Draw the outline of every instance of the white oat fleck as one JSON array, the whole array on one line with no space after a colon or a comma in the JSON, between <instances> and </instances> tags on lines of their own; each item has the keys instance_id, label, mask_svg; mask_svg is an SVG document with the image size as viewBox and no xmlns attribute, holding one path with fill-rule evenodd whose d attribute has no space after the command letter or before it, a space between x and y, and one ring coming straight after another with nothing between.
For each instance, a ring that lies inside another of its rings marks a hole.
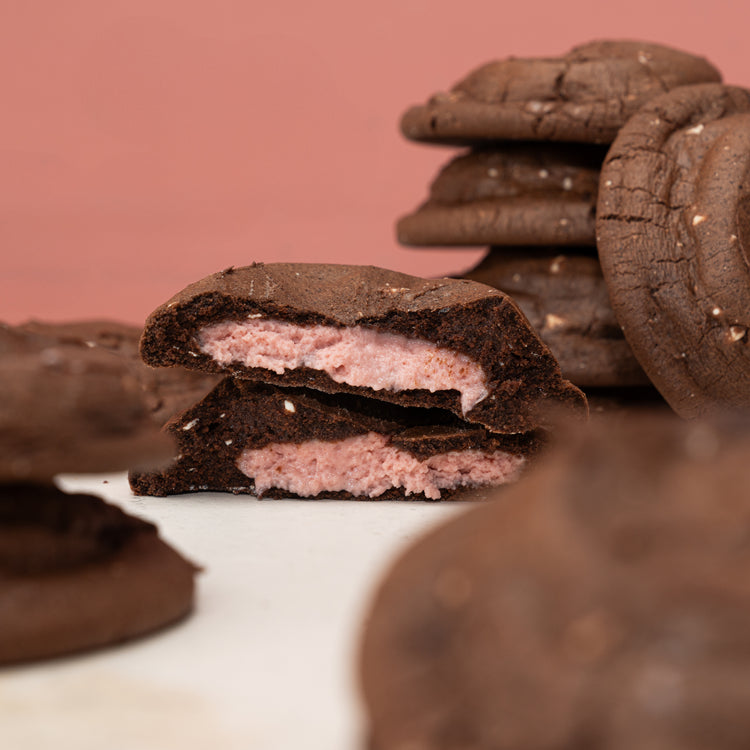
<instances>
[{"instance_id":1,"label":"white oat fleck","mask_svg":"<svg viewBox=\"0 0 750 750\"><path fill-rule=\"evenodd\" d=\"M544 319L544 323L543 327L547 330L554 330L563 327L565 324L565 319L552 313L546 315Z\"/></svg>"},{"instance_id":2,"label":"white oat fleck","mask_svg":"<svg viewBox=\"0 0 750 750\"><path fill-rule=\"evenodd\" d=\"M699 135L704 129L704 124L700 123L699 124L693 127L686 130L687 135L688 134L692 134Z\"/></svg>"},{"instance_id":3,"label":"white oat fleck","mask_svg":"<svg viewBox=\"0 0 750 750\"><path fill-rule=\"evenodd\" d=\"M225 411L224 413L223 411L219 416L220 418L224 418L226 415Z\"/></svg>"},{"instance_id":4,"label":"white oat fleck","mask_svg":"<svg viewBox=\"0 0 750 750\"><path fill-rule=\"evenodd\" d=\"M692 224L694 226L696 226L706 220L706 216L702 215L696 215L693 217Z\"/></svg>"},{"instance_id":5,"label":"white oat fleck","mask_svg":"<svg viewBox=\"0 0 750 750\"><path fill-rule=\"evenodd\" d=\"M643 51L639 51L637 57L639 63L644 64L648 64L651 58L650 55Z\"/></svg>"},{"instance_id":6,"label":"white oat fleck","mask_svg":"<svg viewBox=\"0 0 750 750\"><path fill-rule=\"evenodd\" d=\"M567 177L563 179L562 186L565 191L569 191L571 190L573 186L573 182L572 178L568 177Z\"/></svg>"},{"instance_id":7,"label":"white oat fleck","mask_svg":"<svg viewBox=\"0 0 750 750\"><path fill-rule=\"evenodd\" d=\"M729 331L729 338L732 343L736 342L740 340L746 336L747 332L747 328L740 326L730 326Z\"/></svg>"},{"instance_id":8,"label":"white oat fleck","mask_svg":"<svg viewBox=\"0 0 750 750\"><path fill-rule=\"evenodd\" d=\"M291 413L295 413L296 409L294 403L289 400L285 400L284 403L284 409L289 412Z\"/></svg>"},{"instance_id":9,"label":"white oat fleck","mask_svg":"<svg viewBox=\"0 0 750 750\"><path fill-rule=\"evenodd\" d=\"M540 178L545 179L549 177L549 173L547 169L543 169L539 170L538 175Z\"/></svg>"},{"instance_id":10,"label":"white oat fleck","mask_svg":"<svg viewBox=\"0 0 750 750\"><path fill-rule=\"evenodd\" d=\"M225 445L229 446L230 445L233 443L233 440L229 439L224 441Z\"/></svg>"},{"instance_id":11,"label":"white oat fleck","mask_svg":"<svg viewBox=\"0 0 750 750\"><path fill-rule=\"evenodd\" d=\"M570 223L569 222L567 218L562 218L561 220L560 218L559 224L562 226L566 226Z\"/></svg>"},{"instance_id":12,"label":"white oat fleck","mask_svg":"<svg viewBox=\"0 0 750 750\"><path fill-rule=\"evenodd\" d=\"M611 187L613 185L613 181L611 180L606 180L605 182L605 186L607 187Z\"/></svg>"},{"instance_id":13,"label":"white oat fleck","mask_svg":"<svg viewBox=\"0 0 750 750\"><path fill-rule=\"evenodd\" d=\"M200 421L199 418L196 418L184 425L182 429L185 431L187 431L193 428Z\"/></svg>"},{"instance_id":14,"label":"white oat fleck","mask_svg":"<svg viewBox=\"0 0 750 750\"><path fill-rule=\"evenodd\" d=\"M188 351L188 354L193 357L198 357L198 354L192 351Z\"/></svg>"},{"instance_id":15,"label":"white oat fleck","mask_svg":"<svg viewBox=\"0 0 750 750\"><path fill-rule=\"evenodd\" d=\"M257 319L263 317L263 313L252 313L247 315L247 319Z\"/></svg>"},{"instance_id":16,"label":"white oat fleck","mask_svg":"<svg viewBox=\"0 0 750 750\"><path fill-rule=\"evenodd\" d=\"M550 272L554 274L559 273L563 264L565 260L565 256L559 255L553 259L550 265Z\"/></svg>"},{"instance_id":17,"label":"white oat fleck","mask_svg":"<svg viewBox=\"0 0 750 750\"><path fill-rule=\"evenodd\" d=\"M723 312L721 308L717 306L716 306L712 309L711 313L714 317L718 317Z\"/></svg>"},{"instance_id":18,"label":"white oat fleck","mask_svg":"<svg viewBox=\"0 0 750 750\"><path fill-rule=\"evenodd\" d=\"M499 172L496 168L492 167L487 170L487 175L491 178L496 178L499 176Z\"/></svg>"}]
</instances>

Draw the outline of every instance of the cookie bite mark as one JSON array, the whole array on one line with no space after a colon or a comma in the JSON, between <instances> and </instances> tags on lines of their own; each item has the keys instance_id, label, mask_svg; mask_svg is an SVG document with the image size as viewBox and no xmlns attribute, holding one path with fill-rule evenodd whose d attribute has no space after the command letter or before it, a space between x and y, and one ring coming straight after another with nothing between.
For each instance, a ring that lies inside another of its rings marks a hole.
<instances>
[{"instance_id":1,"label":"cookie bite mark","mask_svg":"<svg viewBox=\"0 0 750 750\"><path fill-rule=\"evenodd\" d=\"M380 390L399 391L411 389L423 389L430 392L455 390L461 393L461 409L465 415L488 395L487 380L482 368L467 356L425 341L413 340L401 335L380 332L358 327L349 329L323 325L300 326L275 320L261 319L254 317L243 322L223 322L203 328L198 335L200 350L221 365L239 363L250 368L265 368L282 375L286 370L304 367L325 372L334 382Z\"/></svg>"},{"instance_id":2,"label":"cookie bite mark","mask_svg":"<svg viewBox=\"0 0 750 750\"><path fill-rule=\"evenodd\" d=\"M390 445L387 436L371 432L365 434L330 442L315 440L298 443L274 443L259 449L245 449L236 461L237 469L252 479L259 497L270 488L286 490L303 497L329 492L346 492L356 496L376 498L392 487L402 489L405 495L422 494L429 500L441 499L441 489L503 484L516 480L525 462L525 457L501 451L487 453L477 450L452 451L431 456L422 460L407 452Z\"/></svg>"}]
</instances>

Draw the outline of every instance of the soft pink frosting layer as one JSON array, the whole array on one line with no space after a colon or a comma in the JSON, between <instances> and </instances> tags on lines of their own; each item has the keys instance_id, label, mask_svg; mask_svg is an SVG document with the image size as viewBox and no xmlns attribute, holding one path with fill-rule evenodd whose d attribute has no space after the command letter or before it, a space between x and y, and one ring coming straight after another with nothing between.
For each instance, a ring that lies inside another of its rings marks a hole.
<instances>
[{"instance_id":1,"label":"soft pink frosting layer","mask_svg":"<svg viewBox=\"0 0 750 750\"><path fill-rule=\"evenodd\" d=\"M410 389L425 389L432 392L452 389L460 392L462 408L464 415L488 394L485 374L481 367L466 356L424 341L362 328L341 328L319 325L303 327L283 322L259 318L240 322L224 322L207 327L200 332L199 344L202 351L221 364L241 363L249 367L266 368L280 375L287 369L303 367L324 371L336 382L380 390L400 391Z\"/></svg>"},{"instance_id":2,"label":"soft pink frosting layer","mask_svg":"<svg viewBox=\"0 0 750 750\"><path fill-rule=\"evenodd\" d=\"M406 494L424 493L427 498L440 499L442 489L505 483L516 479L526 458L499 451L488 454L477 450L453 451L420 461L409 453L390 446L385 436L372 433L332 442L314 440L295 444L272 444L260 449L245 449L237 460L237 468L254 481L257 493L261 493L273 487L302 496L314 496L323 492L346 491L359 496L376 497L391 487L402 487Z\"/></svg>"}]
</instances>

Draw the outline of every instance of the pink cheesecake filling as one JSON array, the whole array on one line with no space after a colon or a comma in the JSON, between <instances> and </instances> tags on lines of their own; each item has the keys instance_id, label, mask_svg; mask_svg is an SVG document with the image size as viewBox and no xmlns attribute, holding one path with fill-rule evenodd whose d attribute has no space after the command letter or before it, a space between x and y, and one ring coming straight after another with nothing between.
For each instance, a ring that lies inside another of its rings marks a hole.
<instances>
[{"instance_id":1,"label":"pink cheesecake filling","mask_svg":"<svg viewBox=\"0 0 750 750\"><path fill-rule=\"evenodd\" d=\"M200 350L221 364L240 363L248 367L265 368L282 375L285 370L303 367L323 371L335 382L381 390L398 391L413 389L424 389L430 391L456 390L460 393L462 410L465 415L488 394L486 377L481 367L467 356L425 341L363 328L342 328L318 325L304 327L267 319L250 319L243 322L223 322L206 327L199 334Z\"/></svg>"},{"instance_id":2,"label":"pink cheesecake filling","mask_svg":"<svg viewBox=\"0 0 750 750\"><path fill-rule=\"evenodd\" d=\"M305 497L327 492L346 491L356 496L376 497L392 487L403 488L406 495L422 493L429 499L440 499L442 489L502 484L516 480L526 458L501 451L486 453L476 450L452 451L420 461L409 453L389 445L386 436L371 432L367 434L332 442L313 440L297 444L283 443L272 444L260 449L245 449L235 463L239 470L254 480L256 491L262 493L271 488L278 488Z\"/></svg>"}]
</instances>

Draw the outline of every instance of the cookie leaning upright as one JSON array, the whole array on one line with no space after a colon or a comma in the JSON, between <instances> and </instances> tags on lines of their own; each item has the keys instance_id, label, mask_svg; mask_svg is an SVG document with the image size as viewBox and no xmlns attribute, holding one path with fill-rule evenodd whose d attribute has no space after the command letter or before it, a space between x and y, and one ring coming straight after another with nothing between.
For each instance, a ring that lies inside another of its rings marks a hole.
<instances>
[{"instance_id":1,"label":"cookie leaning upright","mask_svg":"<svg viewBox=\"0 0 750 750\"><path fill-rule=\"evenodd\" d=\"M404 135L412 140L462 145L482 140L548 140L607 144L612 142L621 126L647 101L655 96L679 86L721 80L719 72L705 59L671 48L645 42L612 40L591 42L576 47L562 57L529 59L513 58L487 63L471 73L448 92L434 95L427 104L412 107L403 116L401 126Z\"/></svg>"},{"instance_id":2,"label":"cookie leaning upright","mask_svg":"<svg viewBox=\"0 0 750 750\"><path fill-rule=\"evenodd\" d=\"M650 102L629 120L610 149L603 168L597 211L597 234L600 257L612 304L626 337L644 370L676 412L689 418L717 411L750 407L750 91L717 83L679 88Z\"/></svg>"},{"instance_id":3,"label":"cookie leaning upright","mask_svg":"<svg viewBox=\"0 0 750 750\"><path fill-rule=\"evenodd\" d=\"M280 385L307 387L331 393L350 393L408 406L441 408L497 433L526 432L549 423L549 410L563 406L585 413L585 399L579 390L563 379L556 361L531 329L525 317L506 294L476 282L451 279L428 280L370 266L275 263L228 269L192 284L148 316L141 344L142 357L151 366L177 365Z\"/></svg>"}]
</instances>

